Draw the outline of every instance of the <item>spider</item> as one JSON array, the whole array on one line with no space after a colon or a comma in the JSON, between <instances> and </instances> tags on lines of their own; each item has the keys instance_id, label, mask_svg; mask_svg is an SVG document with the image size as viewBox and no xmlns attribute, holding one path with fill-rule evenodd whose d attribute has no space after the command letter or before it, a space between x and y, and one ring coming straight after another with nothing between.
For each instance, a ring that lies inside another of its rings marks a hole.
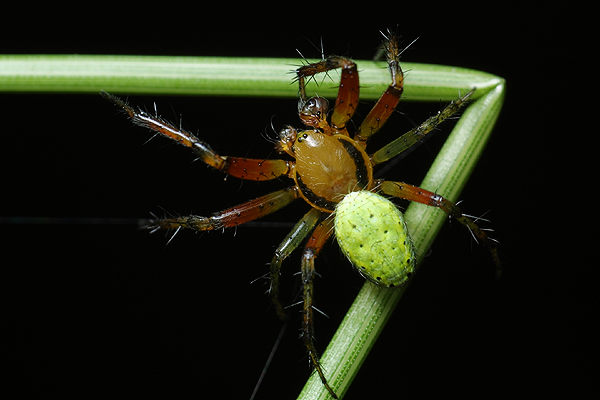
<instances>
[{"instance_id":1,"label":"spider","mask_svg":"<svg viewBox=\"0 0 600 400\"><path fill-rule=\"evenodd\" d=\"M275 149L281 154L287 154L293 160L277 159L256 159L219 155L197 137L155 115L135 109L119 98L105 92L101 93L123 110L134 123L158 133L194 151L204 163L231 176L244 180L259 181L287 178L294 182L290 186L205 217L194 215L155 219L146 225L152 232L161 229L178 231L182 228L205 231L234 227L270 214L300 198L310 205L310 210L303 216L277 248L270 264L270 284L269 293L277 315L282 319L288 317L279 299L279 279L282 262L307 238L301 260L301 278L303 287L302 336L311 363L331 396L338 398L326 380L314 342L313 308L313 280L315 276L315 260L324 245L334 234L342 251L360 274L377 285L390 288L402 286L414 271L416 259L412 243L401 213L387 197L409 200L439 208L468 228L479 241L488 247L495 261L499 263L496 242L454 203L435 193L406 183L374 179L373 167L385 162L417 145L442 122L458 112L468 101L473 91L464 94L418 126L373 153L366 153L367 142L385 123L394 111L403 93L404 75L399 62L401 50L396 35L384 35L384 47L391 78L391 83L352 135L348 124L355 112L359 99L359 78L356 62L341 56L328 56L320 61L303 65L295 71L299 89L298 115L305 128L285 127L279 134ZM325 73L334 69L342 69L337 97L331 112L327 99L318 96L307 97L305 83L319 73Z\"/></svg>"}]
</instances>

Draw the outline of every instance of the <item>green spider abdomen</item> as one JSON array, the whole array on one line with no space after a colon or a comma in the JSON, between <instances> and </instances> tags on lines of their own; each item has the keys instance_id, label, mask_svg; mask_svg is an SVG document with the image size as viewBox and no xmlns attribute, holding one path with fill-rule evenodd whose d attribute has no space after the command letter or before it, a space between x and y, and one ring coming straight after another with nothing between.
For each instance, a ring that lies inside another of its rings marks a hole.
<instances>
[{"instance_id":1,"label":"green spider abdomen","mask_svg":"<svg viewBox=\"0 0 600 400\"><path fill-rule=\"evenodd\" d=\"M412 241L408 233L402 214L393 203L378 194L367 191L356 191L348 194L339 202L335 211L335 232L340 248L357 270L367 279L381 286L394 287L402 285L414 271L416 258Z\"/></svg>"}]
</instances>

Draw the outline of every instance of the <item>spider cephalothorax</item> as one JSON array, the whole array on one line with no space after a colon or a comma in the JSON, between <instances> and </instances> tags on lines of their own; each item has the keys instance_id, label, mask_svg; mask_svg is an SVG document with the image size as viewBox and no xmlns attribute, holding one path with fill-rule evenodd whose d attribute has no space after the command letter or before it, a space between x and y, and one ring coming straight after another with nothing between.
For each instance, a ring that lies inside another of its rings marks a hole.
<instances>
[{"instance_id":1,"label":"spider cephalothorax","mask_svg":"<svg viewBox=\"0 0 600 400\"><path fill-rule=\"evenodd\" d=\"M397 287L405 283L416 267L414 249L401 212L385 196L418 202L441 209L464 225L490 250L497 262L496 244L472 219L462 213L456 204L435 193L406 183L373 178L373 167L402 153L421 141L440 123L461 109L473 92L463 95L417 127L372 153L366 151L368 141L386 122L398 103L403 91L404 78L399 62L400 52L396 38L391 35L384 42L392 82L353 134L345 126L355 113L359 97L359 79L356 64L348 58L332 55L318 62L304 65L296 70L299 92L298 114L305 128L299 129L288 126L281 131L275 148L292 159L255 159L219 155L194 135L155 116L133 108L117 97L103 93L124 110L134 123L148 128L193 150L203 162L231 176L246 180L263 181L284 177L294 182L291 186L224 210L207 217L194 215L153 220L148 226L151 230L187 228L202 231L233 227L272 213L302 197L311 207L276 249L270 268L270 293L277 314L285 319L284 308L279 300L279 276L281 264L287 256L304 242L301 270L303 289L303 338L310 360L330 394L337 397L322 371L313 341L313 284L316 257L329 238L335 233L341 249L361 275L380 286ZM320 97L307 97L305 79L336 68L341 68L340 84L335 104L330 111L327 99Z\"/></svg>"},{"instance_id":2,"label":"spider cephalothorax","mask_svg":"<svg viewBox=\"0 0 600 400\"><path fill-rule=\"evenodd\" d=\"M368 155L352 139L342 134L329 135L318 130L300 131L296 140L291 149L296 160L293 174L293 178L300 192L300 196L312 206L326 212L334 212L337 203L347 194L359 190L370 190L373 186L373 170Z\"/></svg>"}]
</instances>

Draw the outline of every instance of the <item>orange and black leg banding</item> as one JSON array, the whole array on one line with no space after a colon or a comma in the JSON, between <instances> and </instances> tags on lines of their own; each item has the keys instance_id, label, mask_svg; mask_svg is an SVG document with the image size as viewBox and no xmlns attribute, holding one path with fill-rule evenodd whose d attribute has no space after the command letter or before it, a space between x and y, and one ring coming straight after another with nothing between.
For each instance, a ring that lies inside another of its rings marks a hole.
<instances>
[{"instance_id":1,"label":"orange and black leg banding","mask_svg":"<svg viewBox=\"0 0 600 400\"><path fill-rule=\"evenodd\" d=\"M127 114L134 124L147 128L188 148L192 149L204 163L227 174L240 179L259 181L270 180L282 176L288 176L291 172L291 162L283 160L250 159L239 157L229 157L218 155L210 146L182 128L178 127L156 115L152 115L144 111L135 109L121 99L105 92L101 92L103 96L113 102Z\"/></svg>"},{"instance_id":2,"label":"orange and black leg banding","mask_svg":"<svg viewBox=\"0 0 600 400\"><path fill-rule=\"evenodd\" d=\"M333 398L338 398L333 390L328 383L319 361L319 357L314 342L314 334L313 283L315 272L315 260L324 245L333 233L333 218L327 218L315 228L314 232L308 240L302 257L301 266L303 289L303 314L302 337L308 352L309 358L323 384Z\"/></svg>"},{"instance_id":3,"label":"orange and black leg banding","mask_svg":"<svg viewBox=\"0 0 600 400\"><path fill-rule=\"evenodd\" d=\"M334 129L341 131L345 129L346 124L353 116L357 107L359 98L359 78L356 64L351 60L347 58L339 56L331 56L319 62L302 66L296 70L299 83L300 97L300 102L305 102L307 99L305 87L305 78L310 78L316 74L338 68L342 68L340 82L336 101L331 118L331 124Z\"/></svg>"},{"instance_id":4,"label":"orange and black leg banding","mask_svg":"<svg viewBox=\"0 0 600 400\"><path fill-rule=\"evenodd\" d=\"M354 138L358 142L364 143L384 125L394 111L402 95L402 90L392 86L389 86L361 124Z\"/></svg>"},{"instance_id":5,"label":"orange and black leg banding","mask_svg":"<svg viewBox=\"0 0 600 400\"><path fill-rule=\"evenodd\" d=\"M147 227L152 230L163 229L176 229L185 228L200 231L206 231L237 226L260 218L276 211L286 206L298 197L298 190L294 187L290 187L260 197L241 204L216 213L209 217L197 216L193 215L181 217L160 219L150 222Z\"/></svg>"},{"instance_id":6,"label":"orange and black leg banding","mask_svg":"<svg viewBox=\"0 0 600 400\"><path fill-rule=\"evenodd\" d=\"M228 157L223 157L224 163L221 170L227 174L234 177L246 180L260 181L271 180L283 176L290 176L292 173L292 162L283 160L259 159L252 159L240 157Z\"/></svg>"},{"instance_id":7,"label":"orange and black leg banding","mask_svg":"<svg viewBox=\"0 0 600 400\"><path fill-rule=\"evenodd\" d=\"M498 243L487 235L486 231L481 228L472 217L465 215L457 205L444 197L433 192L418 187L401 182L384 181L379 184L380 191L385 194L439 208L451 217L455 219L469 229L475 239L487 247L496 266L496 271L498 275L501 270L501 264L498 252Z\"/></svg>"},{"instance_id":8,"label":"orange and black leg banding","mask_svg":"<svg viewBox=\"0 0 600 400\"><path fill-rule=\"evenodd\" d=\"M354 138L356 140L366 144L369 138L381 128L389 118L395 109L403 93L404 77L399 61L401 51L398 46L398 42L396 37L392 35L386 38L385 47L387 60L392 82L391 83L361 124Z\"/></svg>"}]
</instances>

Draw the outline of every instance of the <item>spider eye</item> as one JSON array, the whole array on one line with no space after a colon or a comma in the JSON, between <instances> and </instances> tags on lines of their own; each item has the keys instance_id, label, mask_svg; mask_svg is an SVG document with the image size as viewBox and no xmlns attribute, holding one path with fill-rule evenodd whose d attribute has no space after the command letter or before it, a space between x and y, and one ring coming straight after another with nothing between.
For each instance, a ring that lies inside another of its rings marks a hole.
<instances>
[{"instance_id":1,"label":"spider eye","mask_svg":"<svg viewBox=\"0 0 600 400\"><path fill-rule=\"evenodd\" d=\"M306 133L303 134L299 137L297 138L297 142L301 143L303 140L308 138L308 134Z\"/></svg>"},{"instance_id":2,"label":"spider eye","mask_svg":"<svg viewBox=\"0 0 600 400\"><path fill-rule=\"evenodd\" d=\"M294 141L296 138L297 133L295 128L288 126L281 130L279 134L280 140L288 142L290 141Z\"/></svg>"},{"instance_id":3,"label":"spider eye","mask_svg":"<svg viewBox=\"0 0 600 400\"><path fill-rule=\"evenodd\" d=\"M279 152L287 152L291 151L292 144L296 141L297 135L297 130L290 126L288 126L280 131L279 136L279 141L276 145L276 150Z\"/></svg>"},{"instance_id":4,"label":"spider eye","mask_svg":"<svg viewBox=\"0 0 600 400\"><path fill-rule=\"evenodd\" d=\"M324 119L327 114L328 108L328 102L325 98L316 96L311 98L304 102L299 103L299 110L300 118L306 123L311 126L314 126L315 121Z\"/></svg>"}]
</instances>

